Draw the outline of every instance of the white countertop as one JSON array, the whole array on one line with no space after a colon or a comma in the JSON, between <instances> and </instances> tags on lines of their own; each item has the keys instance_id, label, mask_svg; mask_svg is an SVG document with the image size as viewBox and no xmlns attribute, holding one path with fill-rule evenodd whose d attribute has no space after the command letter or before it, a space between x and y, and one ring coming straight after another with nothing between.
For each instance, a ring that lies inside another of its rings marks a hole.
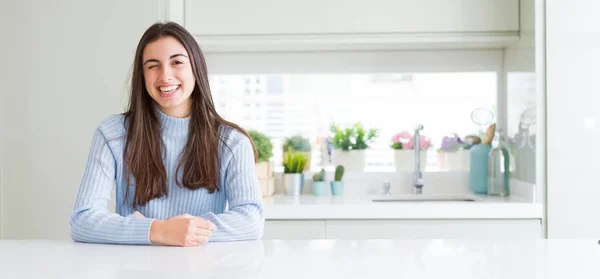
<instances>
[{"instance_id":1,"label":"white countertop","mask_svg":"<svg viewBox=\"0 0 600 279\"><path fill-rule=\"evenodd\" d=\"M502 278L511 279L528 278L600 278L600 246L595 239L584 240L523 240L499 241L419 240L371 240L355 241L329 240L283 241L262 241L211 243L199 247L127 246L75 243L68 241L30 240L0 240L0 279L23 278L123 278L132 279L171 278L333 278L462 278Z\"/></svg>"},{"instance_id":2,"label":"white countertop","mask_svg":"<svg viewBox=\"0 0 600 279\"><path fill-rule=\"evenodd\" d=\"M513 196L503 198L468 194L454 196L474 198L474 202L385 202L373 202L372 198L390 198L390 196L329 196L321 197L308 195L298 196L289 196L277 195L269 197L265 197L263 201L266 220L289 219L541 219L543 215L543 204ZM396 196L401 198L416 197L410 194Z\"/></svg>"}]
</instances>

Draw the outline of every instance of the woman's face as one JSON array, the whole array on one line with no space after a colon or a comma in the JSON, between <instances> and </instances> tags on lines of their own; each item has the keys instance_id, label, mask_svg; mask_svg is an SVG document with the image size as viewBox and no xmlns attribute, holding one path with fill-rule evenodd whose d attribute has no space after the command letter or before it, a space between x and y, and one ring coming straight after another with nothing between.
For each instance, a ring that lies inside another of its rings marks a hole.
<instances>
[{"instance_id":1,"label":"woman's face","mask_svg":"<svg viewBox=\"0 0 600 279\"><path fill-rule=\"evenodd\" d=\"M186 50L182 44L172 36L168 36L160 39L145 46L142 56L143 70L145 85L148 93L151 97L158 105L162 112L170 116L179 118L189 116L191 107L190 96L195 86L195 79L193 74L189 56Z\"/></svg>"}]
</instances>

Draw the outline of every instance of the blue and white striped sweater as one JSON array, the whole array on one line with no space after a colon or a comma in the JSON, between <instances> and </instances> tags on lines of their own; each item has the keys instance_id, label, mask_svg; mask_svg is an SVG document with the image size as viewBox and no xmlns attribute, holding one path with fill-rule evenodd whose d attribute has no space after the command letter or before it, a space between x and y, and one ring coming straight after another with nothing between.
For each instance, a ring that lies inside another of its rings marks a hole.
<instances>
[{"instance_id":1,"label":"blue and white striped sweater","mask_svg":"<svg viewBox=\"0 0 600 279\"><path fill-rule=\"evenodd\" d=\"M185 213L209 220L217 227L209 241L231 241L260 239L263 233L264 221L261 190L255 172L254 154L250 140L244 135L231 127L222 127L221 134L227 145L220 144L221 173L218 184L219 190L210 195L206 189L190 190L176 185L174 174L178 164L178 159L187 141L189 118L173 118L161 112L157 109L162 126L161 131L166 150L164 161L168 178L168 196L152 200L138 209L146 218L138 217L131 214L135 211L131 206L135 190L131 187L127 203L123 203L126 189L126 183L123 171L123 154L125 141L124 116L116 115L109 117L99 125L94 135L86 167L77 196L70 222L72 240L76 241L98 243L129 244L150 244L149 236L151 223L154 219L162 220ZM111 213L106 209L116 182L116 213Z\"/></svg>"}]
</instances>

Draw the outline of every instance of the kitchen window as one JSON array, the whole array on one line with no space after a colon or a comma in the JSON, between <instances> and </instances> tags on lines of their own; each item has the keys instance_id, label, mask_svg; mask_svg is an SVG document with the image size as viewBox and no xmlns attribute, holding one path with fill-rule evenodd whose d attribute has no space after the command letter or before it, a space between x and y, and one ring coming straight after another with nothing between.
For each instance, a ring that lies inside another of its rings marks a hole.
<instances>
[{"instance_id":1,"label":"kitchen window","mask_svg":"<svg viewBox=\"0 0 600 279\"><path fill-rule=\"evenodd\" d=\"M474 51L415 51L336 53L315 53L305 57L306 53L207 54L211 89L218 112L226 119L234 122L246 129L255 129L271 137L273 144L273 159L277 170L281 170L282 145L285 137L300 134L309 139L312 145L311 171L324 167L329 170L333 169L329 160L326 137L332 136L329 125L336 123L345 126L359 121L367 128L378 128L379 135L366 152L365 172L394 171L393 151L390 147L392 136L405 130L412 133L416 124L424 124L422 134L430 138L434 146L428 150L426 171L439 171L437 151L443 137L455 133L462 137L473 134L478 135L486 128L473 123L470 112L478 108L486 108L498 116L499 93L499 74L502 62L501 51Z\"/></svg>"}]
</instances>

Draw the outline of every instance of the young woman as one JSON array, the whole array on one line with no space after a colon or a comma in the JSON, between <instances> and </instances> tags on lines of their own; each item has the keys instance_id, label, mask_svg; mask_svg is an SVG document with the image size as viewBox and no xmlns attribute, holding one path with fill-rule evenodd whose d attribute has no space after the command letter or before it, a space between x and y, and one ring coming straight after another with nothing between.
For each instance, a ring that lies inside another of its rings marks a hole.
<instances>
[{"instance_id":1,"label":"young woman","mask_svg":"<svg viewBox=\"0 0 600 279\"><path fill-rule=\"evenodd\" d=\"M209 86L205 60L198 45L191 34L178 24L170 22L154 24L146 30L138 44L134 60L129 107L125 113L109 117L99 125L94 135L86 167L70 220L71 236L74 241L101 243L126 244L158 244L180 246L196 246L209 241L255 240L262 237L264 222L261 192L255 172L256 149L247 133L236 124L226 121L216 112ZM112 188L116 182L116 215L107 210Z\"/></svg>"}]
</instances>

